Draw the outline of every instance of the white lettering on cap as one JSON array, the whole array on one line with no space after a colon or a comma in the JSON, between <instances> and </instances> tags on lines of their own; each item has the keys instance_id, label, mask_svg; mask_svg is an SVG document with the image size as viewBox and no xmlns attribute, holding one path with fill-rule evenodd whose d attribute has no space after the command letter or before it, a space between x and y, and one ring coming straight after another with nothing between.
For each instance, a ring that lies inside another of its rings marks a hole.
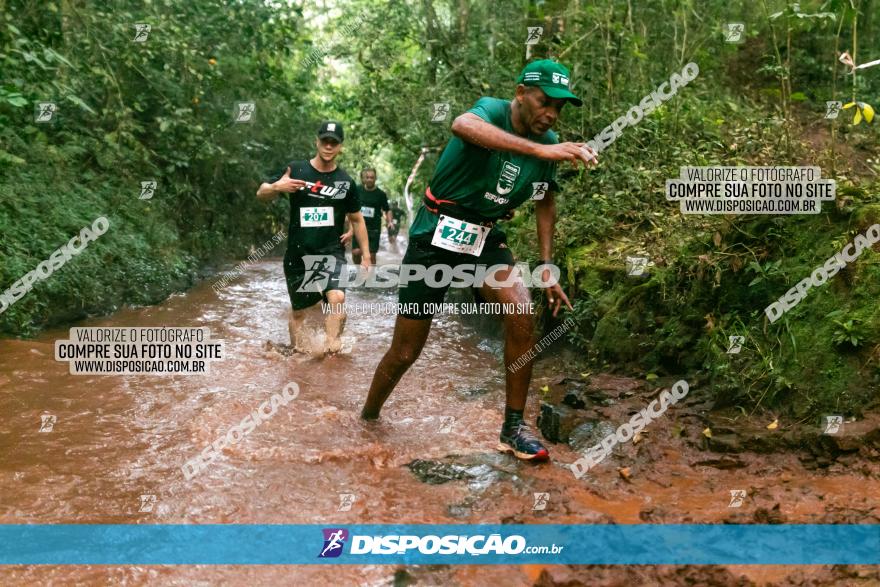
<instances>
[{"instance_id":1,"label":"white lettering on cap","mask_svg":"<svg viewBox=\"0 0 880 587\"><path fill-rule=\"evenodd\" d=\"M336 127L335 123L328 123L327 128L328 131L335 131L335 127Z\"/></svg>"},{"instance_id":2,"label":"white lettering on cap","mask_svg":"<svg viewBox=\"0 0 880 587\"><path fill-rule=\"evenodd\" d=\"M553 83L561 84L567 86L569 85L569 78L559 73L554 72L552 75L552 79Z\"/></svg>"}]
</instances>

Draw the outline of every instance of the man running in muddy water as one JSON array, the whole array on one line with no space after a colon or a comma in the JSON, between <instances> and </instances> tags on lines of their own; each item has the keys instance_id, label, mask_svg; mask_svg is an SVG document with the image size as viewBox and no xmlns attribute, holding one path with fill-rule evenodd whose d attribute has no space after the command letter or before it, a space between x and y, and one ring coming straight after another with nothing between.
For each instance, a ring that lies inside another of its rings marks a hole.
<instances>
[{"instance_id":1,"label":"man running in muddy water","mask_svg":"<svg viewBox=\"0 0 880 587\"><path fill-rule=\"evenodd\" d=\"M494 223L525 202L535 199L539 253L543 263L550 263L555 219L554 189L557 161L567 161L587 167L597 163L595 152L582 143L559 143L551 128L555 124L566 101L580 107L582 103L569 89L569 71L563 66L547 59L529 63L519 76L513 101L483 97L471 109L455 119L452 128L453 137L444 149L409 234L409 246L402 264L445 265L475 264L485 266L502 265L493 275L497 283L509 280L513 284L495 289L484 283L474 293L487 302L516 305L522 312L504 314L505 345L504 363L509 366L525 354L532 345L534 325L529 293L514 270L514 259L507 246L505 233ZM391 347L378 365L361 416L368 420L377 419L387 397L420 354L429 333L433 315L424 311L397 316ZM498 449L522 459L547 460L550 455L523 419L532 368L530 360L520 369L506 371L506 406ZM432 305L442 302L448 287L430 287L423 281L411 281L399 290L399 303L429 311ZM555 317L562 303L572 308L559 283L547 288L547 300ZM544 272L544 283L551 282L549 269Z\"/></svg>"},{"instance_id":2,"label":"man running in muddy water","mask_svg":"<svg viewBox=\"0 0 880 587\"><path fill-rule=\"evenodd\" d=\"M291 212L288 231L288 246L284 260L284 269L287 286L293 312L288 324L291 342L295 349L303 349L301 337L306 310L322 301L330 305L325 322L325 353L334 354L341 350L341 334L345 323L344 291L339 284L339 276L345 265L343 238L343 223L347 216L358 242L365 252L361 264L366 270L371 264L366 227L361 212L357 187L350 176L335 161L341 150L344 134L340 122L327 121L320 126L316 143L317 154L310 160L294 160L288 164L285 171L270 182L262 183L257 192L257 198L262 201L272 201L281 193L288 193Z\"/></svg>"},{"instance_id":3,"label":"man running in muddy water","mask_svg":"<svg viewBox=\"0 0 880 587\"><path fill-rule=\"evenodd\" d=\"M376 186L376 171L372 167L361 170L361 187L357 188L361 203L361 211L366 224L370 246L370 255L373 265L377 264L377 254L380 240L382 216L386 218L386 224L390 226L392 221L387 194ZM360 264L361 254L361 249L353 246L352 253L353 264ZM352 231L348 231L344 240L351 238Z\"/></svg>"},{"instance_id":4,"label":"man running in muddy water","mask_svg":"<svg viewBox=\"0 0 880 587\"><path fill-rule=\"evenodd\" d=\"M406 214L399 206L396 201L392 201L390 205L390 213L392 217L392 222L387 224L387 228L388 240L392 247L396 247L397 236L399 233L402 222Z\"/></svg>"}]
</instances>

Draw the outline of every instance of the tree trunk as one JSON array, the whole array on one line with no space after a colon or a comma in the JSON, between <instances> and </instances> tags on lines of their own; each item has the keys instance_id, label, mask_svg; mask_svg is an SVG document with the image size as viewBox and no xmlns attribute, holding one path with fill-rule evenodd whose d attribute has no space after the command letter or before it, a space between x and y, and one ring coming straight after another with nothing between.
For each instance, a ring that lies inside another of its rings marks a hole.
<instances>
[{"instance_id":1,"label":"tree trunk","mask_svg":"<svg viewBox=\"0 0 880 587\"><path fill-rule=\"evenodd\" d=\"M425 13L427 24L426 30L428 51L430 60L428 71L428 75L429 81L432 86L436 84L437 64L437 51L436 46L438 42L436 30L436 15L433 6L432 0L422 0L422 2Z\"/></svg>"},{"instance_id":2,"label":"tree trunk","mask_svg":"<svg viewBox=\"0 0 880 587\"><path fill-rule=\"evenodd\" d=\"M458 7L458 33L462 42L466 42L466 37L467 25L469 17L469 10L470 8L468 0L459 0Z\"/></svg>"}]
</instances>

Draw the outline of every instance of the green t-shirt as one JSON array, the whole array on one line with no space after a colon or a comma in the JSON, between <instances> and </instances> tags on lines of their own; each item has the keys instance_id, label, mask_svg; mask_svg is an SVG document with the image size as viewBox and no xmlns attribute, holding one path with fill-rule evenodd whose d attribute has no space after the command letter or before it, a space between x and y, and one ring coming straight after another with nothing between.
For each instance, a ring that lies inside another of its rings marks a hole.
<instances>
[{"instance_id":1,"label":"green t-shirt","mask_svg":"<svg viewBox=\"0 0 880 587\"><path fill-rule=\"evenodd\" d=\"M549 189L556 190L556 162L542 160L531 156L490 150L453 136L442 153L429 184L433 196L438 199L452 201L472 218L495 220L530 199L542 199ZM510 101L484 96L468 111L509 133L513 133ZM409 231L411 237L433 233L439 217L421 206ZM540 136L529 136L530 140L544 144L556 144L559 140L553 131L549 130ZM499 230L496 225L492 230Z\"/></svg>"}]
</instances>

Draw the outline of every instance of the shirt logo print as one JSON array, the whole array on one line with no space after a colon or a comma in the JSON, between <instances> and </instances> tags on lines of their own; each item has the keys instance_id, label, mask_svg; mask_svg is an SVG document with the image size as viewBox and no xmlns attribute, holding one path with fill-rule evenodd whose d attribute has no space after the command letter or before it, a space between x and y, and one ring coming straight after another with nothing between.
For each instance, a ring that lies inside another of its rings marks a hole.
<instances>
[{"instance_id":1,"label":"shirt logo print","mask_svg":"<svg viewBox=\"0 0 880 587\"><path fill-rule=\"evenodd\" d=\"M498 181L496 187L495 192L500 195L505 195L511 192L513 189L520 172L520 167L513 164L508 161L505 161Z\"/></svg>"}]
</instances>

